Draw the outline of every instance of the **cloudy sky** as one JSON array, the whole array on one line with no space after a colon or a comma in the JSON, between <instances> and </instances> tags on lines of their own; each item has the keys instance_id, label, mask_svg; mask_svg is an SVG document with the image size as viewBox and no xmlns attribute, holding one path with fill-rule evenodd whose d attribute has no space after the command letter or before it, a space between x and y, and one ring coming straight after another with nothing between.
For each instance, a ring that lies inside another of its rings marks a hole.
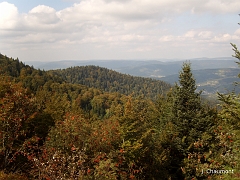
<instances>
[{"instance_id":1,"label":"cloudy sky","mask_svg":"<svg viewBox=\"0 0 240 180\"><path fill-rule=\"evenodd\" d=\"M237 22L240 22L240 0L7 0L5 1L0 1L0 53L14 58L18 57L22 61L44 61L67 60L108 59L160 59L164 58L175 59L186 59L204 57L229 57L234 53L231 49L230 42L234 43L240 47L240 27Z\"/></svg>"}]
</instances>

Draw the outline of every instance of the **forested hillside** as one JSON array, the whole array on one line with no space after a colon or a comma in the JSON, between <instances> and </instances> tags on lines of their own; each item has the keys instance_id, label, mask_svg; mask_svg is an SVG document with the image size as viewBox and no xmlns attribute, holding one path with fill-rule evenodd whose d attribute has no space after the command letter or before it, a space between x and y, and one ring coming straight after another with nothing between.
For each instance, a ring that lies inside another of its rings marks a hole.
<instances>
[{"instance_id":1,"label":"forested hillside","mask_svg":"<svg viewBox=\"0 0 240 180\"><path fill-rule=\"evenodd\" d=\"M138 96L143 95L146 97L154 98L156 99L158 94L162 94L171 88L170 84L164 82L159 80L155 80L148 78L136 77L124 74L119 73L115 71L100 67L96 66L81 66L79 67L73 67L61 70L56 70L48 71L53 74L57 75L63 79L70 83L77 84L82 84L91 87L97 88L107 92L118 92L127 95L134 94L134 96Z\"/></svg>"},{"instance_id":2,"label":"forested hillside","mask_svg":"<svg viewBox=\"0 0 240 180\"><path fill-rule=\"evenodd\" d=\"M56 180L60 179L67 180L126 180L130 179L149 180L231 179L240 179L239 168L240 107L238 94L219 94L220 105L215 107L210 105L201 99L201 93L196 91L197 86L191 70L190 64L184 63L180 72L178 84L171 88L168 84L158 81L124 75L102 68L93 66L69 68L65 70L49 71L41 71L6 56L0 54L0 179L14 179L29 180L33 179L46 180ZM233 45L236 58L240 59L240 54L235 45Z\"/></svg>"},{"instance_id":3,"label":"forested hillside","mask_svg":"<svg viewBox=\"0 0 240 180\"><path fill-rule=\"evenodd\" d=\"M17 60L12 59L0 54L0 62L1 68L0 70L1 74L8 75L14 77L18 81L22 81L24 88L29 88L34 91L41 87L45 86L51 82L78 84L84 85L90 88L96 88L106 92L116 92L127 95L139 96L141 95L148 98L156 99L158 94L163 94L171 88L170 84L163 82L165 81L155 80L148 78L136 77L119 73L115 71L95 66L88 66L74 67L61 70L53 70L47 71L37 70L29 66L24 64L17 59Z\"/></svg>"},{"instance_id":4,"label":"forested hillside","mask_svg":"<svg viewBox=\"0 0 240 180\"><path fill-rule=\"evenodd\" d=\"M28 88L34 92L36 92L38 88L42 87L44 85L48 82L49 85L49 82L61 83L64 81L59 77L38 69L38 70L33 68L28 65L26 65L17 59L10 58L1 54L0 55L0 71L1 75L6 76L15 81L20 82L22 83L23 87Z\"/></svg>"}]
</instances>

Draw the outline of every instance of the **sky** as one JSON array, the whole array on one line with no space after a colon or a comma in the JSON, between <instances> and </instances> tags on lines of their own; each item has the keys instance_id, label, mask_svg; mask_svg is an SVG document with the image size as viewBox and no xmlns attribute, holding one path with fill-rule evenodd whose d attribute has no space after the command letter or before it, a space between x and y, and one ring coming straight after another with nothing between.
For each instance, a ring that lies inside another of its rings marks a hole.
<instances>
[{"instance_id":1,"label":"sky","mask_svg":"<svg viewBox=\"0 0 240 180\"><path fill-rule=\"evenodd\" d=\"M124 60L133 59L143 59L147 60L154 59L186 59L206 57L210 58L217 57L231 57L233 53L230 43L233 43L240 47L240 15L240 0L10 0L0 1L0 53L14 58L18 58L22 61L48 61L71 60L109 60L120 59Z\"/></svg>"}]
</instances>

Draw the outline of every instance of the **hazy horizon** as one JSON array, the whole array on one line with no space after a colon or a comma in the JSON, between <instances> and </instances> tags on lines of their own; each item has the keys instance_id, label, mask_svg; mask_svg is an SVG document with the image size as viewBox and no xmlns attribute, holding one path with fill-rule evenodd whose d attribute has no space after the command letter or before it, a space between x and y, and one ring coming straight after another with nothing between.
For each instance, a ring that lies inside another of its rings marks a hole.
<instances>
[{"instance_id":1,"label":"hazy horizon","mask_svg":"<svg viewBox=\"0 0 240 180\"><path fill-rule=\"evenodd\" d=\"M72 61L76 62L81 61L113 61L153 61L170 62L176 61L199 60L215 60L213 59L220 60L232 60L237 59L231 56L230 56L228 57L206 57L188 58L179 59L175 58L163 58L147 59L148 58L140 59L142 58L134 59L74 59L61 59L57 60L41 61L42 60L36 61L22 61L20 58L19 60L23 62L39 62L44 63L55 62Z\"/></svg>"}]
</instances>

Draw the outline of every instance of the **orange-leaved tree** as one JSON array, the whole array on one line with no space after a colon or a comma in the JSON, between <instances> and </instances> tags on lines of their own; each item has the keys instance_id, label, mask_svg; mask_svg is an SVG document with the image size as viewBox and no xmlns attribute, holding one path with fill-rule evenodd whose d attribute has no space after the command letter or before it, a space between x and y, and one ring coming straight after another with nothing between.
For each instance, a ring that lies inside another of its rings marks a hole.
<instances>
[{"instance_id":1,"label":"orange-leaved tree","mask_svg":"<svg viewBox=\"0 0 240 180\"><path fill-rule=\"evenodd\" d=\"M7 172L13 172L21 170L27 165L27 161L24 154L23 145L26 138L26 124L32 119L33 119L36 114L35 101L34 97L25 89L19 85L15 83L2 78L0 81L0 170L3 170Z\"/></svg>"},{"instance_id":2,"label":"orange-leaved tree","mask_svg":"<svg viewBox=\"0 0 240 180\"><path fill-rule=\"evenodd\" d=\"M117 120L112 119L108 119L101 121L94 121L92 122L86 119L81 115L67 113L64 120L56 122L56 126L51 129L44 145L41 150L42 154L32 158L32 160L35 165L35 169L32 173L35 178L43 178L58 179L62 178L71 179L115 179L122 173L121 166L123 153L119 150L120 139L119 124Z\"/></svg>"}]
</instances>

